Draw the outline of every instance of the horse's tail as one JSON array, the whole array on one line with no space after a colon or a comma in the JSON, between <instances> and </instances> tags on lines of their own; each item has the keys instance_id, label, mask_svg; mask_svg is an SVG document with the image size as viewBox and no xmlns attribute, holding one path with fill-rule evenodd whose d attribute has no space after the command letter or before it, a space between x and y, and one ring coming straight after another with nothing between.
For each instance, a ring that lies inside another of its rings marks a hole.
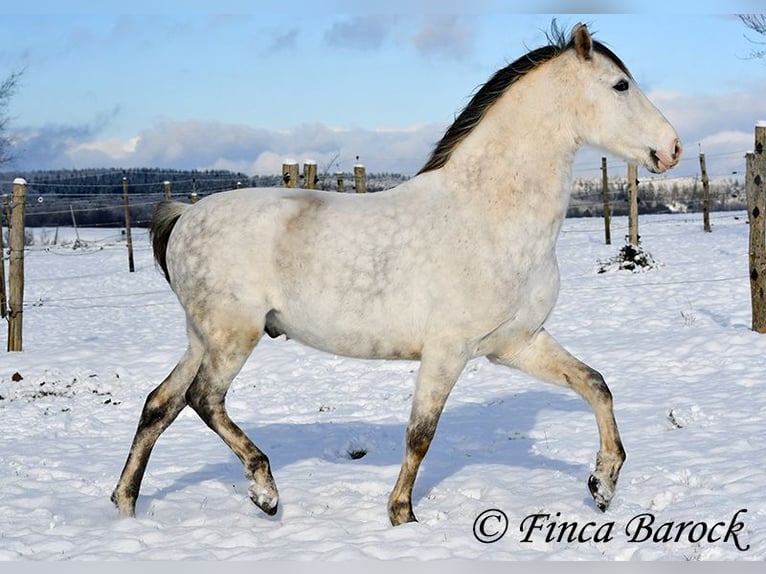
<instances>
[{"instance_id":1,"label":"horse's tail","mask_svg":"<svg viewBox=\"0 0 766 574\"><path fill-rule=\"evenodd\" d=\"M162 201L157 206L153 214L149 229L149 232L155 260L164 273L166 280L170 283L166 257L166 251L170 235L178 219L189 205L173 201Z\"/></svg>"}]
</instances>

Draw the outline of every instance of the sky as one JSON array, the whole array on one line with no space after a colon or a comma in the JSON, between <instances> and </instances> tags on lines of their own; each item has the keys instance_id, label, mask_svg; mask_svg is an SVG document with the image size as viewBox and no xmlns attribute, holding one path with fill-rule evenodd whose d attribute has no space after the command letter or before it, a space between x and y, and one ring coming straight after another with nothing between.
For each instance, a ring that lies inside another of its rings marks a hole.
<instances>
[{"instance_id":1,"label":"sky","mask_svg":"<svg viewBox=\"0 0 766 574\"><path fill-rule=\"evenodd\" d=\"M60 168L161 167L184 169L230 169L250 175L279 173L284 159L317 161L320 171L348 171L361 162L372 172L417 173L433 146L480 85L498 69L544 43L553 18L566 30L582 21L625 62L642 89L673 124L685 145L685 159L673 174L690 176L699 172L698 154L704 151L710 177L744 172L744 154L752 150L754 125L766 116L766 60L748 57L760 38L729 12L756 12L758 2L679 2L667 13L667 2L553 1L400 2L286 1L151 2L109 3L81 0L65 2L29 0L21 6L0 8L0 81L15 71L24 71L5 111L15 159L4 171ZM599 152L578 156L574 176L599 176Z\"/></svg>"}]
</instances>

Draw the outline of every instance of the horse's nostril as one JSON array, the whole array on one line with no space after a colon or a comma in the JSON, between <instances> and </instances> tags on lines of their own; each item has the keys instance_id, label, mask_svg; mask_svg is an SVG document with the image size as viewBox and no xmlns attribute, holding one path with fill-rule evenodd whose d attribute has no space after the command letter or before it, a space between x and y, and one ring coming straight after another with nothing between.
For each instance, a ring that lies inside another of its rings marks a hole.
<instances>
[{"instance_id":1,"label":"horse's nostril","mask_svg":"<svg viewBox=\"0 0 766 574\"><path fill-rule=\"evenodd\" d=\"M674 147L673 156L672 155L673 160L677 160L681 157L683 149L680 140L676 138Z\"/></svg>"}]
</instances>

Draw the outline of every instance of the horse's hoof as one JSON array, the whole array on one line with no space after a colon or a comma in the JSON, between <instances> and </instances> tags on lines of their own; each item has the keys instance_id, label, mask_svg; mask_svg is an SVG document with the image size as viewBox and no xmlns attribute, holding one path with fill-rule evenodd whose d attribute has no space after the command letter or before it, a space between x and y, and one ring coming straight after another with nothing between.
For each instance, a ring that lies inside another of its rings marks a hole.
<instances>
[{"instance_id":1,"label":"horse's hoof","mask_svg":"<svg viewBox=\"0 0 766 574\"><path fill-rule=\"evenodd\" d=\"M135 516L135 502L126 501L124 498L119 495L117 490L115 489L111 495L110 500L118 510L120 518L131 518Z\"/></svg>"},{"instance_id":2,"label":"horse's hoof","mask_svg":"<svg viewBox=\"0 0 766 574\"><path fill-rule=\"evenodd\" d=\"M396 526L407 523L418 522L413 512L410 504L397 504L389 507L389 518L392 525Z\"/></svg>"},{"instance_id":3,"label":"horse's hoof","mask_svg":"<svg viewBox=\"0 0 766 574\"><path fill-rule=\"evenodd\" d=\"M588 481L588 487L596 505L602 512L606 511L614 495L614 485L610 486L592 474Z\"/></svg>"},{"instance_id":4,"label":"horse's hoof","mask_svg":"<svg viewBox=\"0 0 766 574\"><path fill-rule=\"evenodd\" d=\"M276 515L278 508L278 502L279 498L276 490L269 488L263 488L253 484L250 488L250 497L253 503L265 513L270 516Z\"/></svg>"}]
</instances>

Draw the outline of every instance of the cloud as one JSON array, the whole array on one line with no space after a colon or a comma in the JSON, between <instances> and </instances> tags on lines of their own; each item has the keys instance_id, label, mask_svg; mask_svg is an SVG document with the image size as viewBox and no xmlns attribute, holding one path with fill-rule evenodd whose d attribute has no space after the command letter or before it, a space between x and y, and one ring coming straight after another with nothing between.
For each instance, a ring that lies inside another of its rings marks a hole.
<instances>
[{"instance_id":1,"label":"cloud","mask_svg":"<svg viewBox=\"0 0 766 574\"><path fill-rule=\"evenodd\" d=\"M367 50L374 50L380 48L388 36L396 20L396 16L370 15L362 15L348 18L334 22L326 31L324 38L327 45L332 47Z\"/></svg>"},{"instance_id":2,"label":"cloud","mask_svg":"<svg viewBox=\"0 0 766 574\"><path fill-rule=\"evenodd\" d=\"M299 28L293 27L284 31L274 32L269 45L265 52L271 54L291 51L296 48L299 35Z\"/></svg>"},{"instance_id":3,"label":"cloud","mask_svg":"<svg viewBox=\"0 0 766 574\"><path fill-rule=\"evenodd\" d=\"M95 135L89 126L75 126L50 125L34 130L14 130L12 137L12 148L11 155L16 159L7 167L25 169L45 169L49 167L64 168L64 169L74 167L67 159L68 150L75 146L92 139Z\"/></svg>"},{"instance_id":4,"label":"cloud","mask_svg":"<svg viewBox=\"0 0 766 574\"><path fill-rule=\"evenodd\" d=\"M311 158L318 163L320 170L335 171L350 171L358 158L372 172L387 172L414 173L424 164L433 145L443 133L444 126L432 124L375 130L352 128L337 129L320 123L306 123L287 130L268 130L220 122L185 121L162 123L128 138L101 138L89 127L54 127L18 134L15 169L35 169L123 167L161 167L179 169L225 169L242 172L248 175L280 173L283 159L290 157L303 161Z\"/></svg>"},{"instance_id":5,"label":"cloud","mask_svg":"<svg viewBox=\"0 0 766 574\"><path fill-rule=\"evenodd\" d=\"M414 38L415 47L423 56L434 56L457 60L464 60L473 53L475 37L475 33L469 18L456 16L458 15L433 15L426 17L420 29Z\"/></svg>"},{"instance_id":6,"label":"cloud","mask_svg":"<svg viewBox=\"0 0 766 574\"><path fill-rule=\"evenodd\" d=\"M59 168L162 167L181 169L227 169L251 175L280 173L282 160L289 157L302 161L312 159L318 163L320 171L350 171L358 156L371 172L393 172L413 174L425 163L432 148L444 132L446 125L433 123L397 127L383 126L376 129L340 128L320 123L305 123L282 130L268 130L245 125L210 121L187 121L165 122L120 138L102 135L110 127L110 120L119 110L98 113L94 121L84 125L51 125L33 129L17 129L10 133L15 141L12 153L17 159L9 168L24 170ZM766 92L766 79L746 87L744 92L697 95L668 92L649 92L649 97L675 127L685 147L684 157L679 167L670 172L672 176L699 174L699 151L706 153L707 170L712 177L744 172L744 155L754 147L754 125L766 117L766 101L758 95ZM593 154L579 157L574 168L577 177L599 176L600 159Z\"/></svg>"}]
</instances>

